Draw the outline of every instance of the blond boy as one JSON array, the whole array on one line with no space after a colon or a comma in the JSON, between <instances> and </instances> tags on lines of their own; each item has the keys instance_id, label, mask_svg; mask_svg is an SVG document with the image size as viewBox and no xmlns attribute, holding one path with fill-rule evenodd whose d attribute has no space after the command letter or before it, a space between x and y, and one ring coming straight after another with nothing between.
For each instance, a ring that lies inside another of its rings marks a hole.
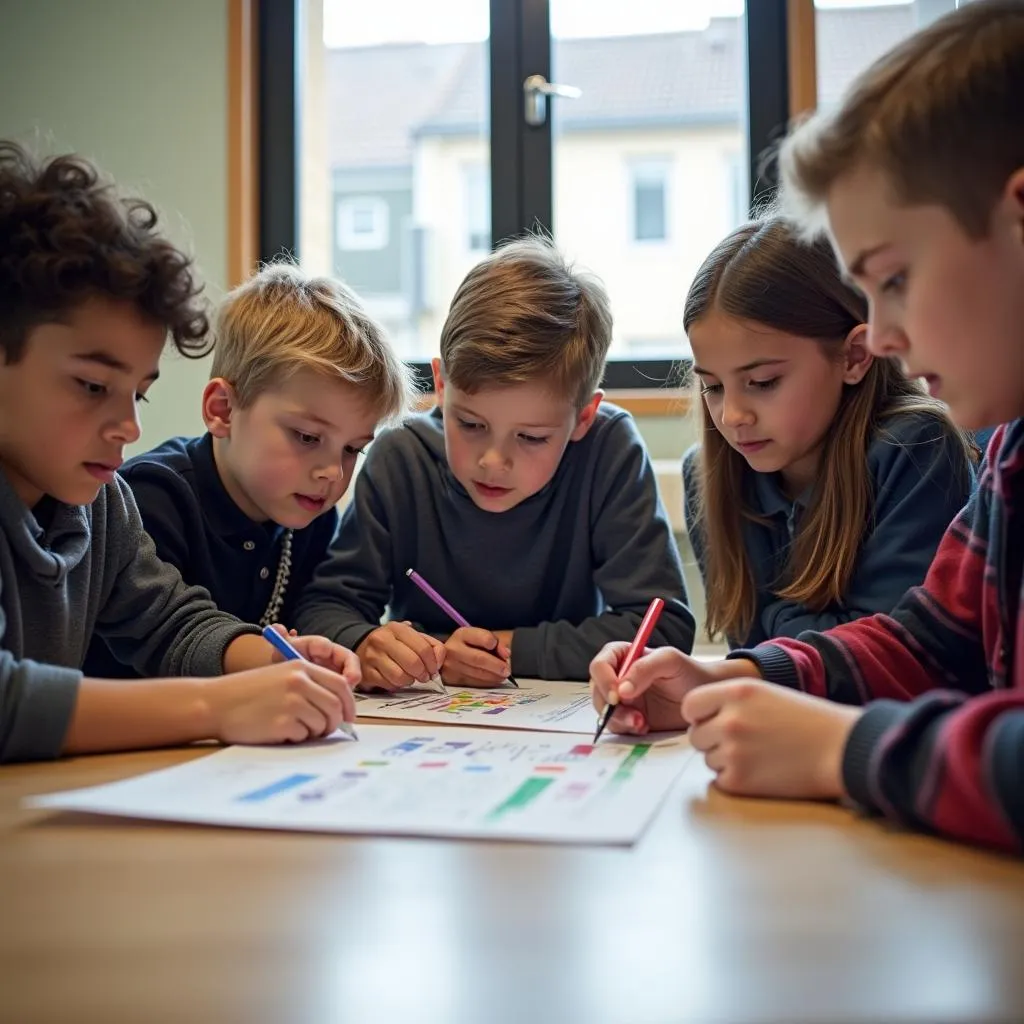
<instances>
[{"instance_id":1,"label":"blond boy","mask_svg":"<svg viewBox=\"0 0 1024 1024\"><path fill-rule=\"evenodd\" d=\"M652 642L691 648L693 632L678 555L644 447L629 413L605 403L599 386L613 326L606 293L598 280L570 266L552 245L533 238L504 246L473 269L458 289L442 332L440 357L433 362L438 407L378 439L365 462L332 550L299 609L299 629L319 630L360 653L366 683L390 688L429 678L438 668L447 683L492 686L513 675L560 679L585 679L592 652L607 640L631 638L651 598L658 595L668 602ZM408 568L415 568L473 624L459 629L405 577Z\"/></svg>"},{"instance_id":2,"label":"blond boy","mask_svg":"<svg viewBox=\"0 0 1024 1024\"><path fill-rule=\"evenodd\" d=\"M219 608L247 621L293 627L298 599L324 557L338 524L336 505L351 482L357 459L373 439L378 423L398 416L407 407L408 375L383 333L350 290L339 281L307 276L291 265L268 266L226 297L218 312L211 378L202 395L202 414L208 432L196 438L174 438L126 463L121 472L131 487L146 527L161 557L178 568L186 582L207 588ZM87 667L115 671L101 645L95 645Z\"/></svg>"}]
</instances>

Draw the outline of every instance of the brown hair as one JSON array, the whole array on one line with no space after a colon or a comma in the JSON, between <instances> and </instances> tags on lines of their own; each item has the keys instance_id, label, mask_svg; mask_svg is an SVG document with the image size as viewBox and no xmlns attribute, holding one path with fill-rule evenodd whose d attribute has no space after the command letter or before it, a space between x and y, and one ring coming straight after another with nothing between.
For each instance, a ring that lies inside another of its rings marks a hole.
<instances>
[{"instance_id":1,"label":"brown hair","mask_svg":"<svg viewBox=\"0 0 1024 1024\"><path fill-rule=\"evenodd\" d=\"M300 369L310 369L356 387L382 419L395 419L408 409L412 392L409 371L394 352L382 327L368 314L353 291L339 281L323 277L309 277L292 265L281 263L267 266L224 298L217 315L215 352L210 377L223 377L232 384L241 407L249 406L259 395Z\"/></svg>"},{"instance_id":2,"label":"brown hair","mask_svg":"<svg viewBox=\"0 0 1024 1024\"><path fill-rule=\"evenodd\" d=\"M607 292L598 278L571 265L549 241L534 236L504 244L474 267L457 290L441 333L440 352L444 376L457 388L470 394L486 387L498 387L537 381L548 382L554 392L568 398L581 409L599 386L612 336L612 317Z\"/></svg>"},{"instance_id":3,"label":"brown hair","mask_svg":"<svg viewBox=\"0 0 1024 1024\"><path fill-rule=\"evenodd\" d=\"M207 318L199 299L201 288L192 274L192 260L158 233L155 208L141 199L120 197L89 162L72 154L38 162L14 141L0 141L0 352L7 364L19 361L29 332L36 326L59 319L94 296L102 296L131 303L143 315L167 329L177 350L185 356L200 357L209 351Z\"/></svg>"},{"instance_id":4,"label":"brown hair","mask_svg":"<svg viewBox=\"0 0 1024 1024\"><path fill-rule=\"evenodd\" d=\"M910 204L936 203L948 209L972 238L988 234L992 209L1012 172L1024 166L1024 7L1020 0L975 0L913 35L879 59L855 80L837 109L812 116L784 141L779 153L785 209L811 231L821 230L827 194L838 179L862 164L882 171L899 202Z\"/></svg>"},{"instance_id":5,"label":"brown hair","mask_svg":"<svg viewBox=\"0 0 1024 1024\"><path fill-rule=\"evenodd\" d=\"M877 357L859 384L844 386L838 410L823 443L820 467L810 502L800 522L782 578L777 581L777 595L819 611L841 599L854 571L866 526L871 519L874 494L865 453L870 443L884 431L883 420L897 414L912 412L932 414L947 434L959 436L968 452L971 444L950 420L942 404L928 397L918 382L906 379L896 361ZM838 356L849 333L868 319L864 297L843 283L832 251L824 240L802 245L793 224L776 217L738 227L711 252L698 271L686 299L683 329L687 331L712 310L819 342L830 356ZM743 539L743 521L764 521L744 502L745 480L752 471L741 454L731 447L715 427L704 400L697 398L703 429L698 465L699 494L698 519L706 540L706 596L708 637L722 634L742 641L749 631L756 609L755 581Z\"/></svg>"}]
</instances>

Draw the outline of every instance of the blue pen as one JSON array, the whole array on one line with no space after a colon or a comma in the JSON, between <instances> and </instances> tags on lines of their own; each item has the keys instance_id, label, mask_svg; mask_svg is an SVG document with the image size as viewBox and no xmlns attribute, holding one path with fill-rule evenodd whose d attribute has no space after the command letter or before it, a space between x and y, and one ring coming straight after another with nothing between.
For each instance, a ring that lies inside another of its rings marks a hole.
<instances>
[{"instance_id":1,"label":"blue pen","mask_svg":"<svg viewBox=\"0 0 1024 1024\"><path fill-rule=\"evenodd\" d=\"M262 633L263 637L270 643L288 660L305 660L299 651L283 636L269 625L263 628ZM339 729L355 740L359 739L352 724L343 721L339 726Z\"/></svg>"}]
</instances>

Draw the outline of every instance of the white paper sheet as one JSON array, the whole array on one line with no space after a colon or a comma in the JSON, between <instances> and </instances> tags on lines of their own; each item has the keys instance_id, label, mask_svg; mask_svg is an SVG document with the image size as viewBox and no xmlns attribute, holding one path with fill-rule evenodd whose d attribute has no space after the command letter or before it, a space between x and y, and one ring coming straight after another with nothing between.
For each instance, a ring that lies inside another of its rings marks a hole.
<instances>
[{"instance_id":1,"label":"white paper sheet","mask_svg":"<svg viewBox=\"0 0 1024 1024\"><path fill-rule=\"evenodd\" d=\"M515 839L545 842L629 844L636 840L693 752L684 736L671 736L639 742L609 736L595 746L576 737L555 734L363 724L359 743L331 741L292 747L233 747L178 766L116 783L29 799L28 806L214 825L328 832Z\"/></svg>"},{"instance_id":2,"label":"white paper sheet","mask_svg":"<svg viewBox=\"0 0 1024 1024\"><path fill-rule=\"evenodd\" d=\"M588 684L577 682L547 681L523 679L518 690L508 686L492 689L449 687L444 695L421 689L414 692L406 690L389 695L357 694L357 711L359 718L396 719L455 725L478 725L490 727L593 734L597 728L598 716L592 705Z\"/></svg>"}]
</instances>

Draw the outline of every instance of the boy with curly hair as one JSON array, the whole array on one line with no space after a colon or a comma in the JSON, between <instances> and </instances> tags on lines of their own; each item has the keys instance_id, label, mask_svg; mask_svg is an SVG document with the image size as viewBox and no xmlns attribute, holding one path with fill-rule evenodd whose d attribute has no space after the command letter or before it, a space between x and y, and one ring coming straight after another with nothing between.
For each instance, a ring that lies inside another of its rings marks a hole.
<instances>
[{"instance_id":1,"label":"boy with curly hair","mask_svg":"<svg viewBox=\"0 0 1024 1024\"><path fill-rule=\"evenodd\" d=\"M117 475L125 447L139 438L138 406L159 375L158 364L168 336L183 356L202 356L208 327L189 259L158 233L154 208L140 199L120 199L87 162L71 155L37 163L15 142L0 143L0 762L76 753L175 744L210 738L231 742L275 742L321 736L355 715L350 687L359 680L358 660L350 653L320 637L295 638L306 662L282 662L256 628L217 610L204 589L185 586L177 570L158 559L127 486ZM176 678L117 681L83 677L80 667L93 634L103 636L117 657L144 673Z\"/></svg>"}]
</instances>

